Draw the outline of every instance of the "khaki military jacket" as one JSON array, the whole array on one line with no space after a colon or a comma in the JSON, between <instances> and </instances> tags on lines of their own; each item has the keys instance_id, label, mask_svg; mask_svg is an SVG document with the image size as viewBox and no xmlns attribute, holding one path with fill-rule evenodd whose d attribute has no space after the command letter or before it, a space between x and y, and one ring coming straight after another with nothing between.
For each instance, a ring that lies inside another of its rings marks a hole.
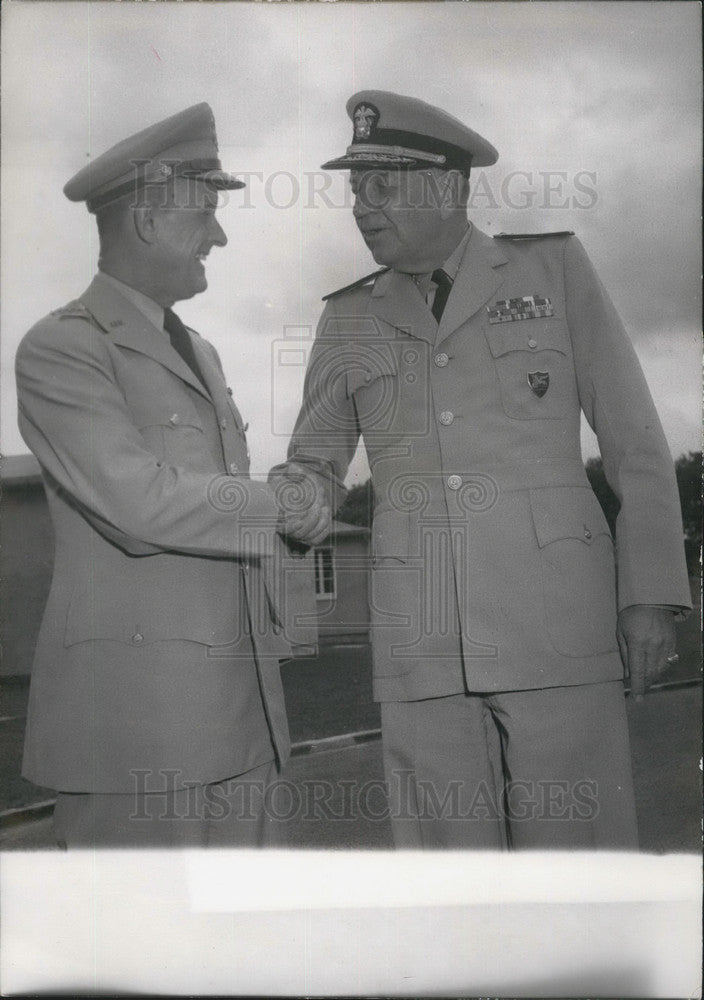
<instances>
[{"instance_id":1,"label":"khaki military jacket","mask_svg":"<svg viewBox=\"0 0 704 1000\"><path fill-rule=\"evenodd\" d=\"M375 494L371 607L375 694L378 700L411 700L467 691L497 691L606 681L623 676L616 638L616 611L631 604L690 605L680 510L671 456L637 358L614 308L578 240L565 234L536 239L492 239L473 229L439 327L411 276L390 270L371 283L332 296L321 318L289 455L314 470L333 493L345 475L361 434L369 458ZM580 448L580 419L583 412L598 437L606 474L621 503L615 543L585 473Z\"/></svg>"},{"instance_id":2,"label":"khaki military jacket","mask_svg":"<svg viewBox=\"0 0 704 1000\"><path fill-rule=\"evenodd\" d=\"M242 419L227 388L215 350L194 332L191 342L208 388L204 387L159 330L109 282L99 275L79 300L40 321L22 340L16 363L21 434L41 465L55 533L54 573L33 666L23 774L34 783L69 791L134 792L136 772L144 772L143 785L164 788L163 770L174 774L171 784L217 781L288 754L289 740L278 661L289 653L281 595L281 548L275 532L277 509L269 487L248 478L249 460Z\"/></svg>"}]
</instances>

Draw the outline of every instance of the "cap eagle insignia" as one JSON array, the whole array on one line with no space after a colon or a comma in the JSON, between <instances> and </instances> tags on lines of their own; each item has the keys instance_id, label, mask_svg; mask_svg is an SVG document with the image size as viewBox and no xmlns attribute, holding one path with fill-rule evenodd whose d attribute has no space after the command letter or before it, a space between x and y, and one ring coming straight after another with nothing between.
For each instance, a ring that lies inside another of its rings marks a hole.
<instances>
[{"instance_id":1,"label":"cap eagle insignia","mask_svg":"<svg viewBox=\"0 0 704 1000\"><path fill-rule=\"evenodd\" d=\"M355 109L353 114L354 132L354 138L357 141L370 139L372 129L376 126L380 116L378 111L373 105L365 103L360 103Z\"/></svg>"}]
</instances>

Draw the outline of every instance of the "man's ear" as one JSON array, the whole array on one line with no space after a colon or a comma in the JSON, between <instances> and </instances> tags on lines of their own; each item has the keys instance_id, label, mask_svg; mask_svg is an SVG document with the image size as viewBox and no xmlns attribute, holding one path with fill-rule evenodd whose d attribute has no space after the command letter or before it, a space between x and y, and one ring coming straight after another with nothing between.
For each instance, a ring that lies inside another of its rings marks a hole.
<instances>
[{"instance_id":1,"label":"man's ear","mask_svg":"<svg viewBox=\"0 0 704 1000\"><path fill-rule=\"evenodd\" d=\"M133 211L132 215L135 231L140 240L148 244L152 244L155 240L156 236L156 230L154 214L151 206L147 204L143 204L136 207Z\"/></svg>"}]
</instances>

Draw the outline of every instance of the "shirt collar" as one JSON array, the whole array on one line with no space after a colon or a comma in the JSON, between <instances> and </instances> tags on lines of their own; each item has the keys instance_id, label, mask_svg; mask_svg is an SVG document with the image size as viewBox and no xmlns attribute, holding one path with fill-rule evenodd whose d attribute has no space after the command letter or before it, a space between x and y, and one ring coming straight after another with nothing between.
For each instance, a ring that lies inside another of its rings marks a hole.
<instances>
[{"instance_id":1,"label":"shirt collar","mask_svg":"<svg viewBox=\"0 0 704 1000\"><path fill-rule=\"evenodd\" d=\"M454 281L458 272L473 228L471 223L469 223L460 241L450 255L441 266L447 275ZM418 287L422 295L426 298L433 285L431 273L412 274L413 279Z\"/></svg>"},{"instance_id":2,"label":"shirt collar","mask_svg":"<svg viewBox=\"0 0 704 1000\"><path fill-rule=\"evenodd\" d=\"M164 308L146 295L104 271L100 271L100 276L115 288L127 299L158 329L164 331Z\"/></svg>"},{"instance_id":3,"label":"shirt collar","mask_svg":"<svg viewBox=\"0 0 704 1000\"><path fill-rule=\"evenodd\" d=\"M454 282L458 272L473 228L471 223L469 223L464 235L455 249L441 267Z\"/></svg>"}]
</instances>

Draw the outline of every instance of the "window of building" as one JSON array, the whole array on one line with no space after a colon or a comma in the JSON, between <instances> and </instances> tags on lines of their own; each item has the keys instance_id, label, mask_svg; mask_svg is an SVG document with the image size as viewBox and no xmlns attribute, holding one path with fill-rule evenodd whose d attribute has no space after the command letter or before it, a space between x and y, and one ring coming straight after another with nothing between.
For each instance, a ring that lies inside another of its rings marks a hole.
<instances>
[{"instance_id":1,"label":"window of building","mask_svg":"<svg viewBox=\"0 0 704 1000\"><path fill-rule=\"evenodd\" d=\"M333 548L328 547L315 549L314 557L316 598L325 599L335 598L336 594L335 566Z\"/></svg>"}]
</instances>

